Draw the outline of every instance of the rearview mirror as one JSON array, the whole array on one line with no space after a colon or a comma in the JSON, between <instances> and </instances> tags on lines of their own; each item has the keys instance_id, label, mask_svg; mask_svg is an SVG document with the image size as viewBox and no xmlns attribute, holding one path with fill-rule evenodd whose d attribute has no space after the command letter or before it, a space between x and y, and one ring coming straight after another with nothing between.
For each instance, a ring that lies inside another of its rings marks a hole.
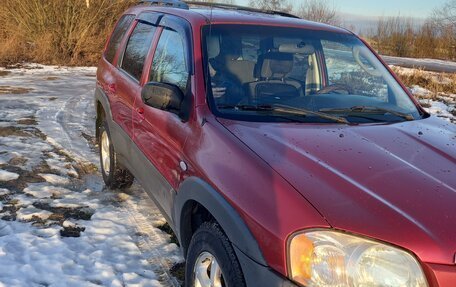
<instances>
[{"instance_id":1,"label":"rearview mirror","mask_svg":"<svg viewBox=\"0 0 456 287\"><path fill-rule=\"evenodd\" d=\"M159 109L179 114L184 95L180 88L174 85L170 84L155 82L148 82L143 88L141 92L141 96L144 103L149 106Z\"/></svg>"}]
</instances>

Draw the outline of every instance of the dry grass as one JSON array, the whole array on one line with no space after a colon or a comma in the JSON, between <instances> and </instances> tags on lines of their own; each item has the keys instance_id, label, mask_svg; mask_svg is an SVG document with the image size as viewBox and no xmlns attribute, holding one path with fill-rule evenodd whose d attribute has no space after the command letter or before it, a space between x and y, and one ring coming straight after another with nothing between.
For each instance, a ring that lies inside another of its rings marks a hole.
<instances>
[{"instance_id":1,"label":"dry grass","mask_svg":"<svg viewBox=\"0 0 456 287\"><path fill-rule=\"evenodd\" d=\"M456 94L456 74L440 73L429 72L421 70L415 69L406 69L397 67L393 67L393 71L399 76L402 81L406 86L411 87L416 85L426 89L431 92L435 95L444 94Z\"/></svg>"},{"instance_id":2,"label":"dry grass","mask_svg":"<svg viewBox=\"0 0 456 287\"><path fill-rule=\"evenodd\" d=\"M33 91L33 89L20 87L2 86L0 86L0 95L7 94L7 95L12 94L26 94L32 91Z\"/></svg>"},{"instance_id":3,"label":"dry grass","mask_svg":"<svg viewBox=\"0 0 456 287\"><path fill-rule=\"evenodd\" d=\"M424 24L417 23L411 18L397 16L395 17L383 17L379 19L376 31L372 31L366 40L380 53L384 55L419 58L434 58L448 60L456 60L456 38L455 29L450 27L443 28L430 19L426 19Z\"/></svg>"},{"instance_id":4,"label":"dry grass","mask_svg":"<svg viewBox=\"0 0 456 287\"><path fill-rule=\"evenodd\" d=\"M114 24L124 10L137 1L130 0L90 0L90 7L86 6L86 0L2 0L0 7L0 64L5 65L25 61L34 61L48 64L81 65L95 64L99 58L107 37L112 29Z\"/></svg>"}]
</instances>

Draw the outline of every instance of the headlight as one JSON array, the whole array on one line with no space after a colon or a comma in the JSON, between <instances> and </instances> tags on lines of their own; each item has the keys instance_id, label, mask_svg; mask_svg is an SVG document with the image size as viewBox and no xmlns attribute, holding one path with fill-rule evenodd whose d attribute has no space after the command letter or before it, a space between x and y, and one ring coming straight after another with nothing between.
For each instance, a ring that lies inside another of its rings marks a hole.
<instances>
[{"instance_id":1,"label":"headlight","mask_svg":"<svg viewBox=\"0 0 456 287\"><path fill-rule=\"evenodd\" d=\"M425 276L417 260L410 254L397 248L377 242L339 232L322 230L298 233L292 236L289 241L288 257L289 261L289 273L292 280L307 287L354 287L358 286L365 287L428 287Z\"/></svg>"}]
</instances>

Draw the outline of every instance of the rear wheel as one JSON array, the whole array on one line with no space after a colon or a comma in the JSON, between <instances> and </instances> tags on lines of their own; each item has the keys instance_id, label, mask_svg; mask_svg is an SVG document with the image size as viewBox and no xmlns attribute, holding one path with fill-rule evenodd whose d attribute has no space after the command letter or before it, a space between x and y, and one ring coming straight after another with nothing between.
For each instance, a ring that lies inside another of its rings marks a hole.
<instances>
[{"instance_id":1,"label":"rear wheel","mask_svg":"<svg viewBox=\"0 0 456 287\"><path fill-rule=\"evenodd\" d=\"M106 186L112 189L127 188L131 186L134 180L133 175L127 170L121 167L117 161L117 155L112 144L108 126L106 121L104 121L99 128L99 149L101 170L104 182L105 182Z\"/></svg>"},{"instance_id":2,"label":"rear wheel","mask_svg":"<svg viewBox=\"0 0 456 287\"><path fill-rule=\"evenodd\" d=\"M246 287L241 269L233 248L228 239L218 224L213 222L207 222L202 224L200 228L196 231L191 240L187 256L186 273L186 287Z\"/></svg>"}]
</instances>

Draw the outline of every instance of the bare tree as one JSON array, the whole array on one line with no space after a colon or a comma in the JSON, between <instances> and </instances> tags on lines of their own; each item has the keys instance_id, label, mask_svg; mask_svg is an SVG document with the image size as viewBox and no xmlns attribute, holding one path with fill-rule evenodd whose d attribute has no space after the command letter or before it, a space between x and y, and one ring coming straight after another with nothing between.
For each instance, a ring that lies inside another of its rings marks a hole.
<instances>
[{"instance_id":1,"label":"bare tree","mask_svg":"<svg viewBox=\"0 0 456 287\"><path fill-rule=\"evenodd\" d=\"M332 25L340 25L341 21L338 14L335 6L330 4L327 0L305 0L298 9L297 15L307 20L325 23Z\"/></svg>"},{"instance_id":2,"label":"bare tree","mask_svg":"<svg viewBox=\"0 0 456 287\"><path fill-rule=\"evenodd\" d=\"M377 44L377 49L382 53L401 57L412 56L413 49L415 42L416 34L414 30L415 25L412 18L407 18L399 16L393 17L380 17L377 26L377 34L375 37Z\"/></svg>"},{"instance_id":3,"label":"bare tree","mask_svg":"<svg viewBox=\"0 0 456 287\"><path fill-rule=\"evenodd\" d=\"M286 0L250 0L248 4L252 7L261 9L279 11L290 12L293 8L292 4Z\"/></svg>"},{"instance_id":4,"label":"bare tree","mask_svg":"<svg viewBox=\"0 0 456 287\"><path fill-rule=\"evenodd\" d=\"M434 9L431 19L432 19L432 23L436 28L439 35L445 44L443 49L447 51L445 56L455 60L456 56L456 0L449 0L439 8Z\"/></svg>"},{"instance_id":5,"label":"bare tree","mask_svg":"<svg viewBox=\"0 0 456 287\"><path fill-rule=\"evenodd\" d=\"M434 9L432 16L433 21L435 25L441 28L446 28L450 25L453 29L456 28L456 0L448 0L444 5L438 8Z\"/></svg>"}]
</instances>

